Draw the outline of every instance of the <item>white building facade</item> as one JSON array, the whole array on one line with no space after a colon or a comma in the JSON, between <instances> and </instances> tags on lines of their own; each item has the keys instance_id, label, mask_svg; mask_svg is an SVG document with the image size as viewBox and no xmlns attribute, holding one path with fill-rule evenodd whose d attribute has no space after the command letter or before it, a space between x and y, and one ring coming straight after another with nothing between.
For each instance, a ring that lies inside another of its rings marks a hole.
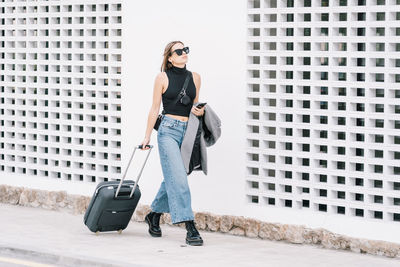
<instances>
[{"instance_id":1,"label":"white building facade","mask_svg":"<svg viewBox=\"0 0 400 267\"><path fill-rule=\"evenodd\" d=\"M258 1L248 1L247 84L247 172L246 176L248 201L260 206L270 206L283 209L308 210L316 214L325 214L393 224L400 222L400 23L400 1L392 0L278 0Z\"/></svg>"},{"instance_id":2,"label":"white building facade","mask_svg":"<svg viewBox=\"0 0 400 267\"><path fill-rule=\"evenodd\" d=\"M250 217L268 221L322 227L335 232L360 237L400 242L400 71L400 0L394 0L299 0L197 1L189 4L181 0L149 2L144 1L104 0L96 1L55 0L51 1L0 1L0 147L0 183L88 195L92 194L97 183L120 178L133 147L143 140L155 76L160 70L164 46L171 40L183 40L191 49L187 68L202 75L200 99L210 104L222 119L222 137L216 144L208 149L209 175L197 171L189 176L193 210ZM155 131L150 142L155 146L140 182L143 204L150 204L162 180ZM136 169L133 165L129 179L134 179ZM139 168L141 157L134 161Z\"/></svg>"}]
</instances>

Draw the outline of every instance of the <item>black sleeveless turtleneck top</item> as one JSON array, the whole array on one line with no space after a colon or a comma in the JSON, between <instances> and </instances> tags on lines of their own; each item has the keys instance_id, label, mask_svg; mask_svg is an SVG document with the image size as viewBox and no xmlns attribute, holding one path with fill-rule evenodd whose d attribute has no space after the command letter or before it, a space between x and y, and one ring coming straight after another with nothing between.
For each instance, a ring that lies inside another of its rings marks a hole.
<instances>
[{"instance_id":1,"label":"black sleeveless turtleneck top","mask_svg":"<svg viewBox=\"0 0 400 267\"><path fill-rule=\"evenodd\" d=\"M186 68L186 64L182 69L173 65L165 71L167 75L168 79L168 87L166 91L162 95L163 108L165 112L165 114L169 114L189 117L192 108L193 102L196 96L196 90L195 85L193 79L193 75L190 77L188 85L186 89L186 93L191 99L191 103L185 106L179 100L176 104L172 104L183 87L186 76L189 72Z\"/></svg>"}]
</instances>

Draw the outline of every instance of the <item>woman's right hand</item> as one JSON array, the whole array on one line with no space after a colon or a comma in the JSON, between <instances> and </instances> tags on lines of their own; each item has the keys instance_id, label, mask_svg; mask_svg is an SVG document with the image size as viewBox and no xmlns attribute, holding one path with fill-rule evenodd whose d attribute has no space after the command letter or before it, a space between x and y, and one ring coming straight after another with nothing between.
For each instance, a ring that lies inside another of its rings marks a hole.
<instances>
[{"instance_id":1,"label":"woman's right hand","mask_svg":"<svg viewBox=\"0 0 400 267\"><path fill-rule=\"evenodd\" d=\"M145 146L149 145L150 141L150 138L146 137L145 137L141 144L142 148L142 150L147 150L151 148Z\"/></svg>"}]
</instances>

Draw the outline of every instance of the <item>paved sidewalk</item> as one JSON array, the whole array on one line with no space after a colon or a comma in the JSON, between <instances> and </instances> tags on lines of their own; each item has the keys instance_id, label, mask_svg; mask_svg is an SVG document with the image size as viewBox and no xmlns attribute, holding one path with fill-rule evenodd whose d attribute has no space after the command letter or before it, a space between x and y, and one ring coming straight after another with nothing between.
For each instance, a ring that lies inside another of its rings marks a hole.
<instances>
[{"instance_id":1,"label":"paved sidewalk","mask_svg":"<svg viewBox=\"0 0 400 267\"><path fill-rule=\"evenodd\" d=\"M57 266L189 266L250 266L297 267L322 266L327 267L331 266L372 267L400 266L400 260L345 251L325 249L309 245L299 245L280 242L234 236L226 234L200 231L205 243L202 247L187 246L184 241L186 229L165 225L161 225L163 232L163 238L153 238L147 232L147 223L131 222L125 230L120 235L116 232L101 233L97 236L86 228L83 222L83 215L74 215L64 212L10 205L0 204L0 266L25 266L12 263L11 258L18 258L38 262L38 258L42 264Z\"/></svg>"}]
</instances>

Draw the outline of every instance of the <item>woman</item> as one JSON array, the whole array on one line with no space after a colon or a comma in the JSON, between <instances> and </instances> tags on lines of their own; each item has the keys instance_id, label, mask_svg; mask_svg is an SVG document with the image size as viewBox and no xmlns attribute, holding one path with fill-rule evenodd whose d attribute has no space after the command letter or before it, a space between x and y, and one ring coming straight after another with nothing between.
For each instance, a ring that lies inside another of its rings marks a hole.
<instances>
[{"instance_id":1,"label":"woman","mask_svg":"<svg viewBox=\"0 0 400 267\"><path fill-rule=\"evenodd\" d=\"M158 129L157 138L161 165L164 178L157 194L151 205L151 212L144 217L149 226L149 232L152 237L161 237L161 230L159 226L160 216L164 213L170 213L171 217L172 223L176 224L184 222L187 230L186 243L190 245L202 245L203 241L194 224L194 215L191 206L191 199L190 190L188 185L187 174L183 164L180 149L187 126L190 113L191 112L198 116L204 116L204 108L197 108L192 104L198 102L201 82L199 73L193 72L186 89L186 93L190 98L190 103L186 105L179 101L175 101L182 88L187 75L191 73L186 68L186 64L188 60L189 47L185 47L182 41L174 41L167 44L164 51L163 60L161 71L155 78L153 97L153 102L148 117L145 137L142 143L144 150L150 142L151 133L159 113L160 104L162 100L165 113L161 123Z\"/></svg>"}]
</instances>

